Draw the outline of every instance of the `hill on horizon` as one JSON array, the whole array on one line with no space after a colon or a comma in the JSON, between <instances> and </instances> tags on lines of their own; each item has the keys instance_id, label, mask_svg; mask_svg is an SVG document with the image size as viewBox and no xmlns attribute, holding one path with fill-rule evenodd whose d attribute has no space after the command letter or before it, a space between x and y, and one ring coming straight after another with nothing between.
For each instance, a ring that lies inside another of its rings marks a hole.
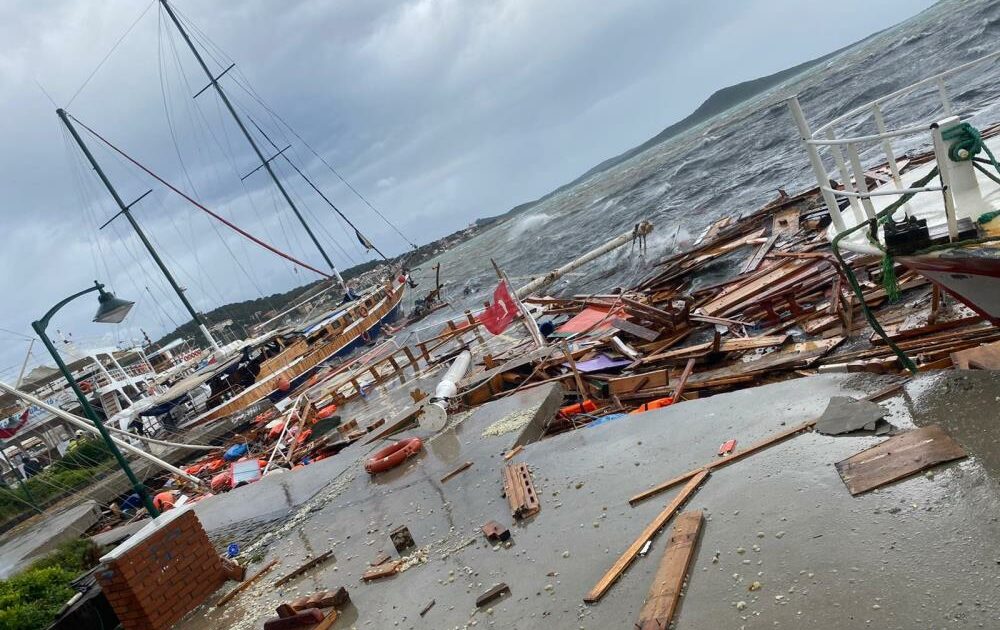
<instances>
[{"instance_id":1,"label":"hill on horizon","mask_svg":"<svg viewBox=\"0 0 1000 630\"><path fill-rule=\"evenodd\" d=\"M575 186L596 174L603 172L738 105L827 60L878 35L881 30L858 41L819 57L769 75L749 80L717 90L704 101L689 115L665 128L644 142L634 147L601 162L573 180L534 200L517 205L506 212L489 218L491 220L504 219L515 216L560 193Z\"/></svg>"}]
</instances>

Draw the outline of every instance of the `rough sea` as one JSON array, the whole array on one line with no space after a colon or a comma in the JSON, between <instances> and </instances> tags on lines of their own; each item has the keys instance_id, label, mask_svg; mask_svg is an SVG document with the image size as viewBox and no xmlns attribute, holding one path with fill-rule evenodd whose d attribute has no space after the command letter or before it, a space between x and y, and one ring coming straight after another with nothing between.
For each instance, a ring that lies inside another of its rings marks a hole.
<instances>
[{"instance_id":1,"label":"rough sea","mask_svg":"<svg viewBox=\"0 0 1000 630\"><path fill-rule=\"evenodd\" d=\"M585 267L545 291L550 295L597 293L636 282L649 272L653 262L691 242L712 221L751 212L776 197L778 187L792 194L816 184L784 98L797 94L812 129L850 110L920 80L1000 49L1000 2L993 0L946 0L919 15L873 37L739 105L612 168L591 177L425 263L414 276L422 285L408 296L406 307L433 286L433 265L441 262L445 299L454 307L437 312L419 326L440 322L465 308L477 309L488 299L497 280L489 259L494 258L518 287L534 276L560 266L646 219L655 225L645 258L627 246ZM1000 121L1000 61L993 61L950 78L946 84L956 113L980 127ZM883 111L889 129L943 117L933 87L884 106ZM839 129L854 135L876 133L870 115ZM930 146L930 134L923 140L893 145L897 156ZM872 144L861 155L866 165L882 161L882 151Z\"/></svg>"}]
</instances>

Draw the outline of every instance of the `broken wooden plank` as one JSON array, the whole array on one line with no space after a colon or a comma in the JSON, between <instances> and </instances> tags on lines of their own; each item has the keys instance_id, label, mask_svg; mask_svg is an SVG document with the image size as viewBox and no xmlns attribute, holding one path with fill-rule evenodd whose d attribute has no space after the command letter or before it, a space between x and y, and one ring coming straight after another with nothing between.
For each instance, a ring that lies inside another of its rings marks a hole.
<instances>
[{"instance_id":1,"label":"broken wooden plank","mask_svg":"<svg viewBox=\"0 0 1000 630\"><path fill-rule=\"evenodd\" d=\"M507 584L503 583L500 583L481 595L476 600L476 607L481 607L494 601L502 597L505 593L509 594L510 590Z\"/></svg>"},{"instance_id":2,"label":"broken wooden plank","mask_svg":"<svg viewBox=\"0 0 1000 630\"><path fill-rule=\"evenodd\" d=\"M285 576L277 580L274 584L275 587L279 587L324 562L333 556L333 551L327 551L312 559L295 569Z\"/></svg>"},{"instance_id":3,"label":"broken wooden plank","mask_svg":"<svg viewBox=\"0 0 1000 630\"><path fill-rule=\"evenodd\" d=\"M514 457L518 454L524 449L524 445L518 445L503 455L503 460L508 461Z\"/></svg>"},{"instance_id":4,"label":"broken wooden plank","mask_svg":"<svg viewBox=\"0 0 1000 630\"><path fill-rule=\"evenodd\" d=\"M696 362L696 358L690 358L687 363L678 381L673 396L674 402L680 402L686 386L687 382L691 375Z\"/></svg>"},{"instance_id":5,"label":"broken wooden plank","mask_svg":"<svg viewBox=\"0 0 1000 630\"><path fill-rule=\"evenodd\" d=\"M278 564L279 559L274 559L253 575L247 579L217 601L215 607L222 607L238 594L247 588Z\"/></svg>"},{"instance_id":6,"label":"broken wooden plank","mask_svg":"<svg viewBox=\"0 0 1000 630\"><path fill-rule=\"evenodd\" d=\"M968 454L940 425L932 425L894 436L878 445L839 462L835 465L850 493L857 495L910 476L934 465L962 458Z\"/></svg>"},{"instance_id":7,"label":"broken wooden plank","mask_svg":"<svg viewBox=\"0 0 1000 630\"><path fill-rule=\"evenodd\" d=\"M345 587L341 586L334 591L324 591L301 597L291 602L291 606L296 612L310 608L315 608L322 609L332 607L341 608L350 602L350 596Z\"/></svg>"},{"instance_id":8,"label":"broken wooden plank","mask_svg":"<svg viewBox=\"0 0 1000 630\"><path fill-rule=\"evenodd\" d=\"M338 611L334 609L327 613L323 620L311 630L329 630L333 625L336 621L339 615Z\"/></svg>"},{"instance_id":9,"label":"broken wooden plank","mask_svg":"<svg viewBox=\"0 0 1000 630\"><path fill-rule=\"evenodd\" d=\"M960 369L1000 369L1000 341L966 349L951 353L951 358L955 366Z\"/></svg>"},{"instance_id":10,"label":"broken wooden plank","mask_svg":"<svg viewBox=\"0 0 1000 630\"><path fill-rule=\"evenodd\" d=\"M703 469L693 474L688 482L677 495L654 519L640 534L584 598L586 603L594 603L600 600L614 583L625 571L645 544L664 526L678 509L688 500L710 473Z\"/></svg>"},{"instance_id":11,"label":"broken wooden plank","mask_svg":"<svg viewBox=\"0 0 1000 630\"><path fill-rule=\"evenodd\" d=\"M654 371L608 379L607 384L609 394L615 394L632 393L644 388L666 387L669 382L669 370L664 369Z\"/></svg>"},{"instance_id":12,"label":"broken wooden plank","mask_svg":"<svg viewBox=\"0 0 1000 630\"><path fill-rule=\"evenodd\" d=\"M756 250L746 262L741 269L741 273L747 273L756 271L766 256L774 246L780 234L775 233L763 244Z\"/></svg>"},{"instance_id":13,"label":"broken wooden plank","mask_svg":"<svg viewBox=\"0 0 1000 630\"><path fill-rule=\"evenodd\" d=\"M630 498L628 503L634 505L651 497L666 491L677 485L694 477L702 472L709 472L733 463L767 448L782 442L804 431L811 430L815 424L815 420L810 420L772 435L746 448L734 452L726 458L713 461L706 465L695 469L657 485Z\"/></svg>"},{"instance_id":14,"label":"broken wooden plank","mask_svg":"<svg viewBox=\"0 0 1000 630\"><path fill-rule=\"evenodd\" d=\"M396 560L370 569L363 574L361 579L366 582L370 582L392 576L398 573L402 567L403 560Z\"/></svg>"},{"instance_id":15,"label":"broken wooden plank","mask_svg":"<svg viewBox=\"0 0 1000 630\"><path fill-rule=\"evenodd\" d=\"M656 331L620 318L611 318L611 324L614 328L649 342L657 340L661 335Z\"/></svg>"},{"instance_id":16,"label":"broken wooden plank","mask_svg":"<svg viewBox=\"0 0 1000 630\"><path fill-rule=\"evenodd\" d=\"M459 466L455 469L446 474L440 478L440 482L444 483L471 467L474 463L470 461L467 461Z\"/></svg>"},{"instance_id":17,"label":"broken wooden plank","mask_svg":"<svg viewBox=\"0 0 1000 630\"><path fill-rule=\"evenodd\" d=\"M651 355L641 360L641 363L649 363L659 361L677 360L706 355L714 350L720 352L739 352L783 345L789 339L790 335L770 335L764 336L726 339L720 342L716 349L713 341L709 341L682 348Z\"/></svg>"},{"instance_id":18,"label":"broken wooden plank","mask_svg":"<svg viewBox=\"0 0 1000 630\"><path fill-rule=\"evenodd\" d=\"M663 630L670 627L699 538L703 522L703 514L701 510L692 510L680 514L677 519L658 569L655 575L647 598L639 614L639 620L636 625L637 630Z\"/></svg>"}]
</instances>

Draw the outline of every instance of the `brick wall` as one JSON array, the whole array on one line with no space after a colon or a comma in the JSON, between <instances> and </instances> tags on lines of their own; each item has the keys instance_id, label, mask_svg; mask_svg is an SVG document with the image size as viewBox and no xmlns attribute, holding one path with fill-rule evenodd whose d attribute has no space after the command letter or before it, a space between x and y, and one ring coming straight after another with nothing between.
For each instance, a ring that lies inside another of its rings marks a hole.
<instances>
[{"instance_id":1,"label":"brick wall","mask_svg":"<svg viewBox=\"0 0 1000 630\"><path fill-rule=\"evenodd\" d=\"M193 510L180 508L166 513L102 559L104 565L97 573L97 579L125 630L158 630L168 628L218 589L226 580L222 559L216 552Z\"/></svg>"}]
</instances>

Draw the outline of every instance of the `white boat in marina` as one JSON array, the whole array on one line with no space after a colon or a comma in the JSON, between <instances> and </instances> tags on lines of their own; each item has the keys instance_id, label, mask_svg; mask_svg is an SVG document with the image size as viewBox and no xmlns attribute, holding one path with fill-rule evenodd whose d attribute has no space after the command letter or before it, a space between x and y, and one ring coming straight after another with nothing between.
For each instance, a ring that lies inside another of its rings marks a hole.
<instances>
[{"instance_id":1,"label":"white boat in marina","mask_svg":"<svg viewBox=\"0 0 1000 630\"><path fill-rule=\"evenodd\" d=\"M996 325L1000 323L1000 169L993 156L1000 154L1000 126L979 130L957 116L949 96L949 85L999 60L999 51L923 80L854 109L812 131L796 97L788 102L832 221L826 235L836 246L859 254L884 255L921 274ZM929 92L939 108L933 114L907 125L889 129L883 112L907 98L926 98ZM930 141L934 150L930 160L917 165L895 155L894 142ZM873 148L883 154L889 172L882 182L862 167L860 152ZM854 127L868 118L878 133L861 136L841 135L841 130ZM835 164L835 172L827 172L822 151Z\"/></svg>"}]
</instances>

